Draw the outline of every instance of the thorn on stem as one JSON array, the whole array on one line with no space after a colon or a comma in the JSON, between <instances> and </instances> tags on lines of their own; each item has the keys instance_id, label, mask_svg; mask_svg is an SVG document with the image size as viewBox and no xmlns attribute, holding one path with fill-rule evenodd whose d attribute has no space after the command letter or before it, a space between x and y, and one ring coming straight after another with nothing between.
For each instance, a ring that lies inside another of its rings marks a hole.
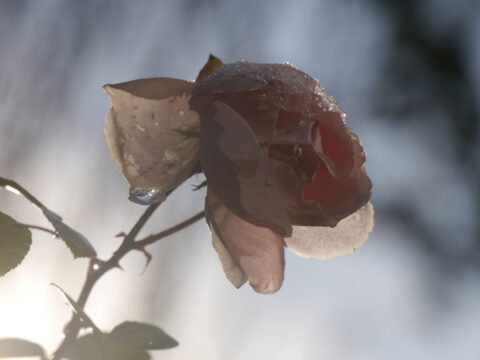
<instances>
[{"instance_id":1,"label":"thorn on stem","mask_svg":"<svg viewBox=\"0 0 480 360\"><path fill-rule=\"evenodd\" d=\"M153 257L152 256L144 247L138 247L134 249L141 252L145 255L146 259L146 263L144 268L141 274L143 275L145 272L147 267L151 261Z\"/></svg>"}]
</instances>

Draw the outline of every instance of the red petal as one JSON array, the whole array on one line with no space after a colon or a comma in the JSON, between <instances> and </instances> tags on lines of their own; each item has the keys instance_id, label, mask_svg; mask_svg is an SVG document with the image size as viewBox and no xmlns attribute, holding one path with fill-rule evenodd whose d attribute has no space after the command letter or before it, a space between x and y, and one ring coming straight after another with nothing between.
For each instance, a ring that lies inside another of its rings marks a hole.
<instances>
[{"instance_id":1,"label":"red petal","mask_svg":"<svg viewBox=\"0 0 480 360\"><path fill-rule=\"evenodd\" d=\"M283 236L291 235L291 225L285 210L278 188L267 183L267 162L251 129L239 115L225 103L219 102L214 102L209 113L201 114L201 163L210 188L214 191L223 204L236 214L245 220L262 226L266 226Z\"/></svg>"},{"instance_id":2,"label":"red petal","mask_svg":"<svg viewBox=\"0 0 480 360\"><path fill-rule=\"evenodd\" d=\"M280 288L283 281L284 263L284 243L282 237L265 227L257 226L248 222L237 216L220 203L209 187L206 200L206 208L207 218L213 234L219 237L224 246L222 248L228 251L229 257L219 252L227 277L232 278L229 269L239 268L243 271L254 290L260 293L274 293ZM241 285L241 276L238 280ZM237 286L236 282L230 280Z\"/></svg>"},{"instance_id":3,"label":"red petal","mask_svg":"<svg viewBox=\"0 0 480 360\"><path fill-rule=\"evenodd\" d=\"M303 195L303 191L298 178L291 166L284 162L271 159L269 161L269 181L280 188L287 212L292 225L327 226L333 225L337 222L332 220L330 214L326 213L318 203L313 200L304 200Z\"/></svg>"},{"instance_id":4,"label":"red petal","mask_svg":"<svg viewBox=\"0 0 480 360\"><path fill-rule=\"evenodd\" d=\"M320 163L312 182L303 186L305 200L314 200L328 213L332 215L332 219L340 219L345 217L354 212L364 205L369 200L371 193L371 183L366 173L364 166L365 156L359 140L351 131L342 124L327 125L318 120L318 128L321 138L324 155L332 162L338 172L338 177L332 176L332 170L328 168L328 163L324 161Z\"/></svg>"}]
</instances>

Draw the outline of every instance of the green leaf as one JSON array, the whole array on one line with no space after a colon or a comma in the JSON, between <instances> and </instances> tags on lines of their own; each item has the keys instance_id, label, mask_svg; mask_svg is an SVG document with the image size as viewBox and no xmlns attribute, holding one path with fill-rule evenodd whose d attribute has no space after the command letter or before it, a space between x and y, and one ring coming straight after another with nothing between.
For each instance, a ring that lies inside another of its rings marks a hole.
<instances>
[{"instance_id":1,"label":"green leaf","mask_svg":"<svg viewBox=\"0 0 480 360\"><path fill-rule=\"evenodd\" d=\"M46 359L45 352L43 348L39 345L35 343L31 342L27 340L16 338L4 338L0 340L0 358L25 357L38 356L42 360Z\"/></svg>"},{"instance_id":2,"label":"green leaf","mask_svg":"<svg viewBox=\"0 0 480 360\"><path fill-rule=\"evenodd\" d=\"M17 194L21 194L28 200L38 207L52 224L59 235L62 238L73 254L74 258L83 257L96 257L96 251L87 239L82 235L68 226L63 222L61 217L50 210L29 192L15 181L0 177L0 187L2 187Z\"/></svg>"},{"instance_id":3,"label":"green leaf","mask_svg":"<svg viewBox=\"0 0 480 360\"><path fill-rule=\"evenodd\" d=\"M65 357L71 360L133 360L131 359L140 360L146 360L150 359L150 355L144 350L134 348L115 342L108 341L108 335L97 336L93 334L88 334L78 339L67 351Z\"/></svg>"},{"instance_id":4,"label":"green leaf","mask_svg":"<svg viewBox=\"0 0 480 360\"><path fill-rule=\"evenodd\" d=\"M51 223L60 236L64 241L71 251L74 257L74 258L83 257L96 257L96 251L87 239L83 235L76 231L71 228L63 222L61 217L48 209L44 207L42 210L43 213Z\"/></svg>"},{"instance_id":5,"label":"green leaf","mask_svg":"<svg viewBox=\"0 0 480 360\"><path fill-rule=\"evenodd\" d=\"M175 347L179 344L177 341L171 337L161 329L153 325L131 321L127 321L120 324L114 328L110 334L110 339L115 341L132 347L149 350L160 349L167 349Z\"/></svg>"},{"instance_id":6,"label":"green leaf","mask_svg":"<svg viewBox=\"0 0 480 360\"><path fill-rule=\"evenodd\" d=\"M29 250L32 242L30 230L25 226L17 223L14 219L7 215L0 212L0 276L2 276L17 266L22 262Z\"/></svg>"}]
</instances>

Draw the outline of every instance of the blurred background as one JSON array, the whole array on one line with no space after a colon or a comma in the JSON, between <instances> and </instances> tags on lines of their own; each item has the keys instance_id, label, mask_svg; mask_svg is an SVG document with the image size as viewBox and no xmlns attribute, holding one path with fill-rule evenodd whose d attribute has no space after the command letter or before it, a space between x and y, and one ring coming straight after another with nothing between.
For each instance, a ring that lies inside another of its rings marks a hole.
<instances>
[{"instance_id":1,"label":"blurred background","mask_svg":"<svg viewBox=\"0 0 480 360\"><path fill-rule=\"evenodd\" d=\"M224 277L204 220L148 248L155 257L142 276L145 259L141 253L128 255L121 263L125 271L113 270L96 285L85 310L101 329L108 330L124 320L150 321L162 327L181 343L176 349L152 353L154 359L308 359L480 359L480 185L479 107L480 92L480 3L475 0L344 0L230 1L200 0L116 1L17 0L0 2L0 175L18 181L93 243L101 258L107 259L121 241L113 235L130 229L145 208L127 201L128 187L110 160L103 137L103 120L111 104L100 86L139 78L162 76L193 80L211 52L227 62L243 59L254 62L290 62L317 79L335 97L348 116L348 124L361 138L368 155L367 168L374 185L373 202L376 208L376 226L368 242L354 254L341 259L322 262L300 258L287 252L285 281L281 290L273 296L260 296L247 285L236 291ZM22 265L0 279L0 337L19 336L42 344L49 350L55 349L71 312L50 282L58 284L73 297L77 297L85 275L87 260L74 260L62 242L34 230L34 244ZM203 179L199 177L188 181L156 212L141 234L158 232L202 209L204 192L190 190ZM22 222L48 226L42 215L23 198L1 190L0 209Z\"/></svg>"}]
</instances>

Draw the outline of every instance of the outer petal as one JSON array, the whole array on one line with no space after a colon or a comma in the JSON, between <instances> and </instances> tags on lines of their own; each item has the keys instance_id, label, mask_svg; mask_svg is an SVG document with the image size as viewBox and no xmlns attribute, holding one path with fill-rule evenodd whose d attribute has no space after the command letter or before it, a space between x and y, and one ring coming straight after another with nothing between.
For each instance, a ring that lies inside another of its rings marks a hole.
<instances>
[{"instance_id":1,"label":"outer petal","mask_svg":"<svg viewBox=\"0 0 480 360\"><path fill-rule=\"evenodd\" d=\"M296 254L305 257L320 259L330 259L340 257L351 253L363 244L367 239L374 226L374 212L373 205L369 202L356 212L340 221L334 228L324 227L294 226L292 236L285 239L287 248Z\"/></svg>"},{"instance_id":2,"label":"outer petal","mask_svg":"<svg viewBox=\"0 0 480 360\"><path fill-rule=\"evenodd\" d=\"M315 108L324 111L340 111L338 105L334 99L326 93L316 80L289 64L264 64L244 62L235 62L237 63L225 64L218 70L201 82L194 91L192 99L198 100L202 97L211 97L221 93L225 93L246 92L254 90L259 90L274 89L283 94L279 105L287 111L298 112L306 112L314 104Z\"/></svg>"},{"instance_id":3,"label":"outer petal","mask_svg":"<svg viewBox=\"0 0 480 360\"><path fill-rule=\"evenodd\" d=\"M265 227L257 226L248 222L237 216L220 203L209 187L206 200L206 207L207 219L209 223L215 248L222 262L223 268L228 279L237 287L241 286L247 278L254 290L260 293L274 293L280 288L283 281L284 261L284 243L281 236Z\"/></svg>"},{"instance_id":4,"label":"outer petal","mask_svg":"<svg viewBox=\"0 0 480 360\"><path fill-rule=\"evenodd\" d=\"M136 190L151 192L157 194L156 198L161 201L165 194L176 187L188 177L192 172L199 159L199 118L196 112L190 110L189 105L190 94L194 85L186 81L164 78L156 78L133 81L104 87L111 99L114 107L107 113L104 130L109 152L117 167L130 185Z\"/></svg>"},{"instance_id":5,"label":"outer petal","mask_svg":"<svg viewBox=\"0 0 480 360\"><path fill-rule=\"evenodd\" d=\"M291 232L291 225L285 210L281 196L277 187L267 183L267 162L251 129L239 115L227 105L221 102L214 102L210 113L202 113L201 118L201 164L210 187L226 207L245 220L270 228L282 236L289 236Z\"/></svg>"},{"instance_id":6,"label":"outer petal","mask_svg":"<svg viewBox=\"0 0 480 360\"><path fill-rule=\"evenodd\" d=\"M206 220L211 232L212 240L212 244L220 260L224 272L227 278L236 288L240 288L248 279L244 271L239 267L226 247L221 235L221 233L216 223L211 209L206 198L205 203L205 214ZM210 197L211 200L212 195Z\"/></svg>"}]
</instances>

